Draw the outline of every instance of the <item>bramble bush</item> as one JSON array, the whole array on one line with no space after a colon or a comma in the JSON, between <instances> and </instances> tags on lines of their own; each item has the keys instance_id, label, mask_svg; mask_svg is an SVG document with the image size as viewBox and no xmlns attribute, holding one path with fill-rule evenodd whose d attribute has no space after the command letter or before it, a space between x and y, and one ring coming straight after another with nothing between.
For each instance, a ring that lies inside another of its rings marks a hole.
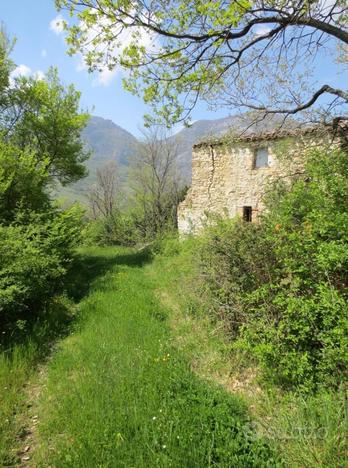
<instances>
[{"instance_id":1,"label":"bramble bush","mask_svg":"<svg viewBox=\"0 0 348 468\"><path fill-rule=\"evenodd\" d=\"M213 227L207 230L200 248L200 258L203 283L215 311L225 317L236 340L235 346L248 352L257 357L267 377L282 386L312 390L321 385L337 386L347 378L348 349L348 160L346 151L336 150L328 153L315 151L308 155L305 176L293 182L291 188L285 186L274 189L268 201L268 210L258 226L238 220L221 220Z\"/></svg>"}]
</instances>

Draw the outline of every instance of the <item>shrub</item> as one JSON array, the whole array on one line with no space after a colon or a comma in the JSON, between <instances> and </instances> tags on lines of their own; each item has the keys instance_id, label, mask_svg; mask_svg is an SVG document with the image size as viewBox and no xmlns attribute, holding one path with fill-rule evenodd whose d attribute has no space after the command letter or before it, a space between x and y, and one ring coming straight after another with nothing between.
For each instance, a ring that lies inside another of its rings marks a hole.
<instances>
[{"instance_id":1,"label":"shrub","mask_svg":"<svg viewBox=\"0 0 348 468\"><path fill-rule=\"evenodd\" d=\"M346 152L337 150L327 153L316 151L309 155L304 179L294 181L291 189L274 191L268 205L268 212L258 227L241 221L221 221L206 233L200 252L201 270L205 280L204 284L215 310L226 315L235 337L239 337L236 346L246 349L258 358L267 376L283 386L312 389L321 384L337 386L347 376L348 352L347 288L348 276L348 160Z\"/></svg>"},{"instance_id":2,"label":"shrub","mask_svg":"<svg viewBox=\"0 0 348 468\"><path fill-rule=\"evenodd\" d=\"M260 226L245 223L238 218L233 220L217 219L215 225L207 229L201 241L200 249L200 263L205 291L212 300L215 311L229 322L229 327L235 338L239 333L240 326L246 322L247 318L245 307L245 294L253 291L269 279L268 262L265 257L270 254L270 246L262 234Z\"/></svg>"},{"instance_id":3,"label":"shrub","mask_svg":"<svg viewBox=\"0 0 348 468\"><path fill-rule=\"evenodd\" d=\"M48 206L49 200L45 188L48 182L48 161L41 158L34 152L27 149L20 149L19 147L6 143L0 139L0 219L2 224L7 224L13 221L18 210L42 210Z\"/></svg>"},{"instance_id":4,"label":"shrub","mask_svg":"<svg viewBox=\"0 0 348 468\"><path fill-rule=\"evenodd\" d=\"M138 239L137 232L132 220L127 214L117 213L113 216L92 220L87 223L83 232L83 238L86 245L95 245L95 244L103 246L118 245L130 246L135 245Z\"/></svg>"},{"instance_id":5,"label":"shrub","mask_svg":"<svg viewBox=\"0 0 348 468\"><path fill-rule=\"evenodd\" d=\"M72 259L72 250L79 237L81 222L81 211L74 207L64 213L53 209L43 214L19 214L15 223L9 226L0 226L0 322L3 326L20 318L27 318L31 315L37 315L51 297L63 287L62 279Z\"/></svg>"}]
</instances>

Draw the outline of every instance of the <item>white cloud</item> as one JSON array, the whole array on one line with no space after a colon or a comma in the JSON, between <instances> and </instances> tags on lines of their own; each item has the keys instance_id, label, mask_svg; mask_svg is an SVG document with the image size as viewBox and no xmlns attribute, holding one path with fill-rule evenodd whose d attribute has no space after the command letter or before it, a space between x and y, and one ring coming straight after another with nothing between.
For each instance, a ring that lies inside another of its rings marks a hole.
<instances>
[{"instance_id":1,"label":"white cloud","mask_svg":"<svg viewBox=\"0 0 348 468\"><path fill-rule=\"evenodd\" d=\"M29 76L31 73L31 69L27 66L23 64L22 64L18 66L11 72L11 78L15 79L16 78L20 76Z\"/></svg>"},{"instance_id":2,"label":"white cloud","mask_svg":"<svg viewBox=\"0 0 348 468\"><path fill-rule=\"evenodd\" d=\"M97 85L104 86L109 86L111 83L113 79L117 74L118 70L116 68L112 70L110 70L106 67L101 70L98 74L97 78L92 82L93 86L99 86Z\"/></svg>"},{"instance_id":3,"label":"white cloud","mask_svg":"<svg viewBox=\"0 0 348 468\"><path fill-rule=\"evenodd\" d=\"M59 35L63 33L64 31L64 20L62 16L62 15L59 14L57 17L50 21L49 27L55 34Z\"/></svg>"},{"instance_id":4,"label":"white cloud","mask_svg":"<svg viewBox=\"0 0 348 468\"><path fill-rule=\"evenodd\" d=\"M46 49L42 49L41 52L41 57L46 58L47 56L47 50Z\"/></svg>"},{"instance_id":5,"label":"white cloud","mask_svg":"<svg viewBox=\"0 0 348 468\"><path fill-rule=\"evenodd\" d=\"M27 77L25 76L30 76L31 72L31 69L27 66L23 64L22 64L18 66L11 72L10 77L10 86L14 86L15 80L17 78L21 76Z\"/></svg>"},{"instance_id":6,"label":"white cloud","mask_svg":"<svg viewBox=\"0 0 348 468\"><path fill-rule=\"evenodd\" d=\"M45 75L43 71L40 70L36 71L33 75L33 77L37 80L43 80L45 79Z\"/></svg>"},{"instance_id":7,"label":"white cloud","mask_svg":"<svg viewBox=\"0 0 348 468\"><path fill-rule=\"evenodd\" d=\"M258 37L268 34L271 30L271 28L270 27L265 25L260 25L262 26L258 26L255 30L255 36Z\"/></svg>"},{"instance_id":8,"label":"white cloud","mask_svg":"<svg viewBox=\"0 0 348 468\"><path fill-rule=\"evenodd\" d=\"M35 79L37 80L41 80L45 79L45 75L41 70L35 71L37 72L32 72L31 68L23 64L22 64L18 66L11 72L10 77L10 86L14 86L16 78L23 77L27 77L31 76Z\"/></svg>"}]
</instances>

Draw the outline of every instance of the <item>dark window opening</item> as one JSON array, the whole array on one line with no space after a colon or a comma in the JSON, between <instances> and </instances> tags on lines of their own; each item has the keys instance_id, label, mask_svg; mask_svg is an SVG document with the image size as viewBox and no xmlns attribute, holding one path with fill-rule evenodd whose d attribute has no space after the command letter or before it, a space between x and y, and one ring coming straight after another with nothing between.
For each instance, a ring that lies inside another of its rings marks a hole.
<instances>
[{"instance_id":1,"label":"dark window opening","mask_svg":"<svg viewBox=\"0 0 348 468\"><path fill-rule=\"evenodd\" d=\"M254 168L268 167L268 149L263 147L264 148L258 148L256 151L254 163Z\"/></svg>"},{"instance_id":2,"label":"dark window opening","mask_svg":"<svg viewBox=\"0 0 348 468\"><path fill-rule=\"evenodd\" d=\"M243 220L247 222L251 222L252 220L252 207L250 206L244 206L243 209Z\"/></svg>"}]
</instances>

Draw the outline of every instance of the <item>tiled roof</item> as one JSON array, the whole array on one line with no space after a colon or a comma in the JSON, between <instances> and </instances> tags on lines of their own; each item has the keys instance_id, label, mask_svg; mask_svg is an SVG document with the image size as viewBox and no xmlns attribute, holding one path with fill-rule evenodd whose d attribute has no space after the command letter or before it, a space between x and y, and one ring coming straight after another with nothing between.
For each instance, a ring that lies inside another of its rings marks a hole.
<instances>
[{"instance_id":1,"label":"tiled roof","mask_svg":"<svg viewBox=\"0 0 348 468\"><path fill-rule=\"evenodd\" d=\"M348 136L348 120L342 120L335 124L303 126L290 129L278 129L270 131L260 132L258 133L254 132L246 133L248 132L236 133L230 132L216 138L210 138L202 141L195 144L194 147L213 146L222 145L237 142L253 142L273 140L292 137L294 138L299 136L332 134L334 136Z\"/></svg>"}]
</instances>

